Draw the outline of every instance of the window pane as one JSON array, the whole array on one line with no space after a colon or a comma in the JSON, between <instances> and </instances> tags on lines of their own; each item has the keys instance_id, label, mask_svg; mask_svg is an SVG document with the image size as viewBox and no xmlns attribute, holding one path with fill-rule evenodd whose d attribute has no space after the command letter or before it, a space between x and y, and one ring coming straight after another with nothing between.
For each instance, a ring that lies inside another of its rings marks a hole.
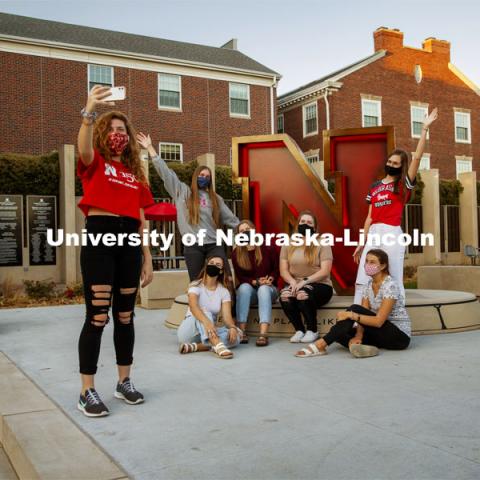
<instances>
[{"instance_id":1,"label":"window pane","mask_svg":"<svg viewBox=\"0 0 480 480\"><path fill-rule=\"evenodd\" d=\"M94 85L98 85L113 86L113 67L97 65L89 65L89 88L91 89Z\"/></svg>"},{"instance_id":2,"label":"window pane","mask_svg":"<svg viewBox=\"0 0 480 480\"><path fill-rule=\"evenodd\" d=\"M244 100L231 98L230 103L230 109L231 113L244 115L248 115L248 100Z\"/></svg>"},{"instance_id":3,"label":"window pane","mask_svg":"<svg viewBox=\"0 0 480 480\"><path fill-rule=\"evenodd\" d=\"M379 115L379 104L375 102L368 101L364 101L363 106L363 112L365 116L371 116L378 117Z\"/></svg>"},{"instance_id":4,"label":"window pane","mask_svg":"<svg viewBox=\"0 0 480 480\"><path fill-rule=\"evenodd\" d=\"M181 144L170 144L160 143L160 155L163 160L168 161L175 161L182 162L181 153Z\"/></svg>"},{"instance_id":5,"label":"window pane","mask_svg":"<svg viewBox=\"0 0 480 480\"><path fill-rule=\"evenodd\" d=\"M248 85L244 84L230 83L229 86L230 108L230 113L248 116L249 112L249 89Z\"/></svg>"},{"instance_id":6,"label":"window pane","mask_svg":"<svg viewBox=\"0 0 480 480\"><path fill-rule=\"evenodd\" d=\"M284 119L283 115L279 115L277 118L277 129L278 133L283 133L284 131Z\"/></svg>"},{"instance_id":7,"label":"window pane","mask_svg":"<svg viewBox=\"0 0 480 480\"><path fill-rule=\"evenodd\" d=\"M427 108L421 107L412 107L412 120L415 122L419 122L423 124L425 117L428 112Z\"/></svg>"},{"instance_id":8,"label":"window pane","mask_svg":"<svg viewBox=\"0 0 480 480\"><path fill-rule=\"evenodd\" d=\"M466 114L457 112L455 115L455 123L457 127L462 127L468 129L468 123L469 125L468 118L469 116Z\"/></svg>"},{"instance_id":9,"label":"window pane","mask_svg":"<svg viewBox=\"0 0 480 480\"><path fill-rule=\"evenodd\" d=\"M374 116L369 116L365 115L364 118L364 126L367 127L378 126L378 117Z\"/></svg>"},{"instance_id":10,"label":"window pane","mask_svg":"<svg viewBox=\"0 0 480 480\"><path fill-rule=\"evenodd\" d=\"M180 94L177 92L172 91L160 90L160 97L159 95L160 106L164 107L168 107L179 108L180 106Z\"/></svg>"},{"instance_id":11,"label":"window pane","mask_svg":"<svg viewBox=\"0 0 480 480\"><path fill-rule=\"evenodd\" d=\"M160 107L176 108L180 108L180 93L181 77L177 75L163 74L159 74L159 103Z\"/></svg>"},{"instance_id":12,"label":"window pane","mask_svg":"<svg viewBox=\"0 0 480 480\"><path fill-rule=\"evenodd\" d=\"M179 92L180 90L180 76L176 75L164 74L159 74L159 86L160 90L166 90Z\"/></svg>"},{"instance_id":13,"label":"window pane","mask_svg":"<svg viewBox=\"0 0 480 480\"><path fill-rule=\"evenodd\" d=\"M230 98L235 99L239 99L248 100L248 85L242 84L230 83Z\"/></svg>"},{"instance_id":14,"label":"window pane","mask_svg":"<svg viewBox=\"0 0 480 480\"><path fill-rule=\"evenodd\" d=\"M413 129L413 135L420 136L422 132L423 124L423 122L414 121L412 127L413 125L412 131Z\"/></svg>"},{"instance_id":15,"label":"window pane","mask_svg":"<svg viewBox=\"0 0 480 480\"><path fill-rule=\"evenodd\" d=\"M468 129L463 127L458 127L457 125L456 130L456 136L458 140L463 140L467 141L468 139Z\"/></svg>"}]
</instances>

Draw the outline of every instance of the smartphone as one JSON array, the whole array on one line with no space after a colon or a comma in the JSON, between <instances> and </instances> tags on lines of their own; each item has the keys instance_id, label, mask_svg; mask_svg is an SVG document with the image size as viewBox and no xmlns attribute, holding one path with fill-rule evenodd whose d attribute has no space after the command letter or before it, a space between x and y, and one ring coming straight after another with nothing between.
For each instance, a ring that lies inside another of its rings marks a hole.
<instances>
[{"instance_id":1,"label":"smartphone","mask_svg":"<svg viewBox=\"0 0 480 480\"><path fill-rule=\"evenodd\" d=\"M113 87L110 89L111 95L103 99L105 101L111 101L124 100L126 97L126 89L123 85L119 87Z\"/></svg>"}]
</instances>

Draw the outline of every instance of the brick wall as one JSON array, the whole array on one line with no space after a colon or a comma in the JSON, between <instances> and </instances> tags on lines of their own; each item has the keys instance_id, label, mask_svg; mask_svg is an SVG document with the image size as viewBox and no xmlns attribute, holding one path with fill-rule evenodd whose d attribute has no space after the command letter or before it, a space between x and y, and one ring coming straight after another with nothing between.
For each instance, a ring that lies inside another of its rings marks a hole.
<instances>
[{"instance_id":1,"label":"brick wall","mask_svg":"<svg viewBox=\"0 0 480 480\"><path fill-rule=\"evenodd\" d=\"M199 155L209 152L214 153L218 163L229 163L231 136L266 134L271 132L270 88L250 84L250 119L229 118L229 82L187 76L182 76L182 112L171 112L159 110L157 104L158 85L156 72L152 72L116 67L114 71L115 86L125 85L127 89L127 99L123 102L117 102L116 108L125 112L131 119L136 129L151 134L156 146L161 142L183 143L184 161L191 161ZM12 53L0 52L0 99L0 119L0 151L33 154L40 154L56 149L64 143L76 143L76 137L81 119L79 113L85 103L87 95L87 64L68 60L62 60Z\"/></svg>"}]
</instances>

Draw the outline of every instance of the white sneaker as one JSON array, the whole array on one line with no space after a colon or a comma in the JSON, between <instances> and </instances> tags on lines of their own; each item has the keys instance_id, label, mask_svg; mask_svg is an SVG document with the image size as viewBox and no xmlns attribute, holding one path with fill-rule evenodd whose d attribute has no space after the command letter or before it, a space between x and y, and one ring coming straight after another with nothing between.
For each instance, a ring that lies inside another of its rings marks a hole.
<instances>
[{"instance_id":1,"label":"white sneaker","mask_svg":"<svg viewBox=\"0 0 480 480\"><path fill-rule=\"evenodd\" d=\"M293 343L300 343L305 335L304 332L300 331L296 331L296 333L290 338L290 342Z\"/></svg>"},{"instance_id":2,"label":"white sneaker","mask_svg":"<svg viewBox=\"0 0 480 480\"><path fill-rule=\"evenodd\" d=\"M307 330L307 331L300 341L302 343L312 343L316 341L319 338L319 334L316 332L312 332L314 331Z\"/></svg>"}]
</instances>

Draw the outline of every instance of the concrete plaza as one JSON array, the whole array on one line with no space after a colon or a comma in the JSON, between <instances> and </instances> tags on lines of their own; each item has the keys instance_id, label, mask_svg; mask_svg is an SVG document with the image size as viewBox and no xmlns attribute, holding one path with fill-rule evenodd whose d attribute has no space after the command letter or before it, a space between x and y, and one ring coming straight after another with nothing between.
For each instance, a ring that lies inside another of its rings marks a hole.
<instances>
[{"instance_id":1,"label":"concrete plaza","mask_svg":"<svg viewBox=\"0 0 480 480\"><path fill-rule=\"evenodd\" d=\"M182 356L178 355L175 331L164 328L165 310L137 310L135 367L132 377L137 388L145 394L147 401L141 406L129 406L113 397L116 375L111 324L105 329L96 387L112 413L108 418L87 419L75 408L80 386L77 370L77 339L83 322L84 306L70 306L0 310L0 349L135 479L313 479L480 479L480 331L414 337L410 350L402 352L382 351L380 357L354 360L344 349L333 347L326 357L299 359L292 356L298 347L282 339L272 339L270 347L259 349L253 343L236 349L234 360L222 361L209 352ZM95 478L95 472L85 465L85 478Z\"/></svg>"}]
</instances>

